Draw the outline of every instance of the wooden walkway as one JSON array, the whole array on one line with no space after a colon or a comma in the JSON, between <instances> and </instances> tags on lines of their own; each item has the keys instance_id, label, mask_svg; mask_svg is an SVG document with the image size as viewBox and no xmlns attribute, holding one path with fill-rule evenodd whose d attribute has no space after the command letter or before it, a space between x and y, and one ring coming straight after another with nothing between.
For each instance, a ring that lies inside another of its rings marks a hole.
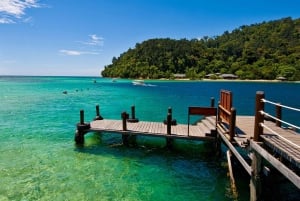
<instances>
[{"instance_id":1,"label":"wooden walkway","mask_svg":"<svg viewBox=\"0 0 300 201\"><path fill-rule=\"evenodd\" d=\"M106 132L135 135L142 135L158 137L163 137L194 140L215 140L216 124L216 118L211 116L206 118L194 125L189 125L189 135L188 132L188 125L184 124L180 124L171 126L171 134L167 135L167 125L161 122L152 122L142 121L135 123L127 122L127 129L123 130L122 120L111 120L107 119L101 120L97 120L90 122L90 128L86 131L91 132ZM300 168L300 135L289 129L285 129L278 127L272 122L265 121L266 126L279 133L282 137L273 134L265 129L264 134L261 136L263 143L279 155ZM243 148L247 147L249 144L249 140L251 140L254 132L254 116L236 116L236 123L235 134L233 143ZM223 128L227 126L220 126L218 123L217 129L219 134L224 134L229 140L228 132Z\"/></svg>"},{"instance_id":2,"label":"wooden walkway","mask_svg":"<svg viewBox=\"0 0 300 201\"><path fill-rule=\"evenodd\" d=\"M296 174L293 170L289 168L289 165L283 165L286 164L294 164L292 165L300 170L300 134L293 131L289 129L285 129L281 127L277 127L275 123L270 121L264 121L264 125L270 129L263 128L264 133L260 135L261 141L257 142L252 139L254 134L254 127L253 127L255 119L253 116L236 116L236 120L235 135L232 142L229 140L230 138L225 126L218 124L218 133L229 148L240 162L249 175L253 175L253 167L243 158L241 156L237 151L234 145L236 145L247 150L248 148L252 149L256 151L276 168L280 172L294 184L300 189L300 176ZM276 132L278 134L275 134L268 129ZM288 163L281 163L285 160Z\"/></svg>"},{"instance_id":3,"label":"wooden walkway","mask_svg":"<svg viewBox=\"0 0 300 201\"><path fill-rule=\"evenodd\" d=\"M110 132L123 134L140 135L163 137L174 138L196 140L215 140L215 136L212 136L216 131L215 127L216 123L215 117L207 117L200 122L196 125L189 125L189 136L188 133L188 125L183 124L173 125L171 127L171 134L167 134L167 125L162 122L152 122L142 121L134 123L127 122L127 129L123 130L122 120L108 120L108 119L92 121L90 124L91 126L88 131L101 132Z\"/></svg>"},{"instance_id":4,"label":"wooden walkway","mask_svg":"<svg viewBox=\"0 0 300 201\"><path fill-rule=\"evenodd\" d=\"M265 121L264 124L269 128L280 135L275 135L265 128L263 133L260 137L262 138L262 142L280 156L291 162L295 165L300 168L300 135L293 131L289 129L285 129L277 126L273 122L269 121ZM242 147L248 144L247 140L250 140L253 135L254 131L253 125L254 125L254 116L237 116L236 132L236 136L234 138L235 142Z\"/></svg>"},{"instance_id":5,"label":"wooden walkway","mask_svg":"<svg viewBox=\"0 0 300 201\"><path fill-rule=\"evenodd\" d=\"M281 134L280 135L276 135L265 129L264 133L261 137L266 145L283 158L284 158L299 168L300 168L300 135L293 131L289 129L285 129L278 127L272 122L265 122L266 127L267 126L277 133Z\"/></svg>"},{"instance_id":6,"label":"wooden walkway","mask_svg":"<svg viewBox=\"0 0 300 201\"><path fill-rule=\"evenodd\" d=\"M263 134L259 137L261 137L263 143L280 156L284 158L295 165L300 169L300 134L296 133L296 132L289 129L285 129L280 127L277 127L276 124L270 121L264 121L264 123L267 127L271 129L280 135L276 135L265 128ZM236 125L234 141L236 144L243 148L249 145L249 139L252 139L254 131L253 124L254 126L254 116L236 116ZM227 132L222 132L227 138L229 138Z\"/></svg>"}]
</instances>

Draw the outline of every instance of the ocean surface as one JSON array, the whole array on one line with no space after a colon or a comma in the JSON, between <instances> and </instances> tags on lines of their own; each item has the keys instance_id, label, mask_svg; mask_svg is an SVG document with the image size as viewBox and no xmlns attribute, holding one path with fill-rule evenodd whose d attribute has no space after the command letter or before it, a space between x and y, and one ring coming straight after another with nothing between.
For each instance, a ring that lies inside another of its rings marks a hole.
<instances>
[{"instance_id":1,"label":"ocean surface","mask_svg":"<svg viewBox=\"0 0 300 201\"><path fill-rule=\"evenodd\" d=\"M211 97L215 97L217 103L221 89L232 90L234 98L233 104L237 111L237 115L254 115L255 91L264 91L267 99L300 109L300 83L239 82L205 81L192 82L178 81L147 81L145 86L133 86L130 80L117 80L113 83L111 79L84 77L22 77L2 76L0 82L0 200L79 200L128 200L132 201L139 200L143 201L152 200L192 201L229 200L249 200L249 176L241 169L236 173L237 191L233 192L230 186L225 156L221 157L215 157L214 150L210 143L194 142L180 140L175 142L175 148L171 151L164 148L165 140L160 138L138 137L138 145L134 147L123 147L121 136L117 134L97 133L86 134L84 147L77 147L74 142L74 136L76 125L79 121L79 112L82 108L85 112L85 121L91 121L95 116L95 106L99 103L101 115L107 119L120 119L121 112L125 111L129 112L132 105L136 106L136 117L141 120L162 122L166 117L168 106L173 108L173 117L180 123L187 123L187 106L209 106ZM283 110L283 119L299 126L299 114ZM279 190L273 193L280 195L286 193ZM273 106L266 106L272 114Z\"/></svg>"}]
</instances>

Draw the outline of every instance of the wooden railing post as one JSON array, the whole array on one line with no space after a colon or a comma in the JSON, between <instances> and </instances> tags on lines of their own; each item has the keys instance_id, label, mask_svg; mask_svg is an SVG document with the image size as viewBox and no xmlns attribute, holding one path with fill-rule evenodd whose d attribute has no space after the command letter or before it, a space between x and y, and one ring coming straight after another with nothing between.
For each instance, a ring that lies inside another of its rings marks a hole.
<instances>
[{"instance_id":1,"label":"wooden railing post","mask_svg":"<svg viewBox=\"0 0 300 201\"><path fill-rule=\"evenodd\" d=\"M99 105L96 105L96 118L95 116L94 120L103 120L103 118L100 114L100 109Z\"/></svg>"},{"instance_id":2,"label":"wooden railing post","mask_svg":"<svg viewBox=\"0 0 300 201\"><path fill-rule=\"evenodd\" d=\"M220 101L218 101L218 105L217 118L217 123L221 123L220 110L221 110L220 107Z\"/></svg>"},{"instance_id":3,"label":"wooden railing post","mask_svg":"<svg viewBox=\"0 0 300 201\"><path fill-rule=\"evenodd\" d=\"M168 114L167 112L168 116L170 113L171 122L172 120L172 108L170 106L168 109Z\"/></svg>"},{"instance_id":4,"label":"wooden railing post","mask_svg":"<svg viewBox=\"0 0 300 201\"><path fill-rule=\"evenodd\" d=\"M81 145L85 144L84 143L84 137L85 133L87 133L90 128L90 123L85 123L84 118L84 110L80 110L80 121L77 125L77 129L75 133L75 140L76 144Z\"/></svg>"},{"instance_id":5,"label":"wooden railing post","mask_svg":"<svg viewBox=\"0 0 300 201\"><path fill-rule=\"evenodd\" d=\"M135 106L133 106L135 105L131 106L131 109L132 119L135 119Z\"/></svg>"},{"instance_id":6,"label":"wooden railing post","mask_svg":"<svg viewBox=\"0 0 300 201\"><path fill-rule=\"evenodd\" d=\"M172 118L172 114L170 113L168 113L167 118L167 134L170 135L171 134L171 130Z\"/></svg>"},{"instance_id":7,"label":"wooden railing post","mask_svg":"<svg viewBox=\"0 0 300 201\"><path fill-rule=\"evenodd\" d=\"M135 116L135 107L133 104L131 107L131 118L128 117L127 120L127 122L134 123L140 122L139 121Z\"/></svg>"},{"instance_id":8,"label":"wooden railing post","mask_svg":"<svg viewBox=\"0 0 300 201\"><path fill-rule=\"evenodd\" d=\"M255 115L254 130L254 134L253 139L254 141L258 141L261 134L263 134L263 128L260 124L264 122L264 117L261 113L261 111L264 111L264 102L261 100L264 99L265 95L263 91L257 91L256 94L256 98Z\"/></svg>"},{"instance_id":9,"label":"wooden railing post","mask_svg":"<svg viewBox=\"0 0 300 201\"><path fill-rule=\"evenodd\" d=\"M276 118L280 120L282 119L282 108L279 102L276 106ZM276 126L281 127L281 121L276 120Z\"/></svg>"},{"instance_id":10,"label":"wooden railing post","mask_svg":"<svg viewBox=\"0 0 300 201\"><path fill-rule=\"evenodd\" d=\"M214 107L215 103L215 98L213 97L211 97L211 101L210 104L211 102L210 107Z\"/></svg>"},{"instance_id":11,"label":"wooden railing post","mask_svg":"<svg viewBox=\"0 0 300 201\"><path fill-rule=\"evenodd\" d=\"M84 123L84 110L80 110L80 124L83 125Z\"/></svg>"},{"instance_id":12,"label":"wooden railing post","mask_svg":"<svg viewBox=\"0 0 300 201\"><path fill-rule=\"evenodd\" d=\"M230 120L229 127L229 131L230 141L232 141L235 135L236 119L236 110L233 106L231 109Z\"/></svg>"},{"instance_id":13,"label":"wooden railing post","mask_svg":"<svg viewBox=\"0 0 300 201\"><path fill-rule=\"evenodd\" d=\"M170 115L171 121L171 125L177 125L177 123L176 119L173 119L172 116L172 108L170 107L169 106L167 114L167 119L168 117L169 113ZM168 123L168 119L163 120L165 121L163 121L166 126Z\"/></svg>"},{"instance_id":14,"label":"wooden railing post","mask_svg":"<svg viewBox=\"0 0 300 201\"><path fill-rule=\"evenodd\" d=\"M122 125L123 131L126 131L127 129L127 121L125 120L127 120L129 115L125 112L122 112L121 116L122 118Z\"/></svg>"}]
</instances>

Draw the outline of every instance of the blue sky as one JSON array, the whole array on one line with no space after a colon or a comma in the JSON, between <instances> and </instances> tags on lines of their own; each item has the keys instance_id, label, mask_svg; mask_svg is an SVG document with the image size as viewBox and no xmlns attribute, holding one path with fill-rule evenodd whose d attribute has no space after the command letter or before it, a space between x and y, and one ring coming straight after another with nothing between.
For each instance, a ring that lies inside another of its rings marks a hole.
<instances>
[{"instance_id":1,"label":"blue sky","mask_svg":"<svg viewBox=\"0 0 300 201\"><path fill-rule=\"evenodd\" d=\"M279 19L285 17L291 17L295 19L300 17L300 0L223 0L209 0L204 1L200 0L0 0L0 75L70 75L99 76L104 66L110 64L113 57L117 57L130 48L134 48L135 44L153 38L191 39L221 35L225 31L230 31L243 25L249 25L266 21Z\"/></svg>"}]
</instances>

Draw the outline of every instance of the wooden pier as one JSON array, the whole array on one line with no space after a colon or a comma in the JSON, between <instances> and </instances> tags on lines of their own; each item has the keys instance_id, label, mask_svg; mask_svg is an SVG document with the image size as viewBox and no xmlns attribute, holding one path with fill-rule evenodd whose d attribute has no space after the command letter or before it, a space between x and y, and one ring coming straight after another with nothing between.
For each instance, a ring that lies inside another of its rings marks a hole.
<instances>
[{"instance_id":1,"label":"wooden pier","mask_svg":"<svg viewBox=\"0 0 300 201\"><path fill-rule=\"evenodd\" d=\"M177 126L172 126L171 130L172 130L170 134L167 134L167 125L161 122L151 122L141 121L136 123L132 123L128 122L127 125L127 129L123 130L122 120L108 120L94 121L90 123L92 127L87 131L100 132L108 132L124 134L137 135L141 135L157 137L163 137L183 139L198 140L216 140L211 134L215 129L214 125L216 121L211 118L206 118L205 120L208 125L202 124L194 125L190 126L190 132L188 136L188 125L181 124L175 125Z\"/></svg>"},{"instance_id":2,"label":"wooden pier","mask_svg":"<svg viewBox=\"0 0 300 201\"><path fill-rule=\"evenodd\" d=\"M300 135L297 131L299 127L281 120L281 107L286 107L300 112L300 110L275 103L265 99L263 92L257 92L256 97L255 116L239 116L232 104L233 94L229 91L221 90L219 104L217 108L214 107L214 99L212 99L210 107L188 107L187 113L188 119L188 124L177 124L176 120L172 119L172 110L169 108L165 122L155 122L139 121L135 116L135 110L134 105L131 109L131 118L125 111L121 115L121 120L111 120L102 118L99 111L99 106L96 106L96 116L93 121L86 123L84 120L84 110L80 111L80 121L77 125L77 130L75 136L75 140L77 144L84 144L84 135L89 132L95 132L118 133L122 135L123 143L128 144L128 138L132 136L136 137L140 135L166 138L166 143L167 147L171 148L173 139L200 140L207 140L216 142L216 147L220 147L222 141L228 148L227 158L233 156L238 160L250 177L250 200L261 200L262 188L262 178L263 170L270 170L267 166L271 166L276 169L300 190ZM264 103L273 104L276 106L276 118L270 115L264 111ZM195 125L190 124L190 115L200 115L204 117ZM238 150L238 147L248 152L248 156L241 155ZM234 183L234 172L230 170L231 181ZM286 124L294 129L285 128L281 126L282 123Z\"/></svg>"}]
</instances>

